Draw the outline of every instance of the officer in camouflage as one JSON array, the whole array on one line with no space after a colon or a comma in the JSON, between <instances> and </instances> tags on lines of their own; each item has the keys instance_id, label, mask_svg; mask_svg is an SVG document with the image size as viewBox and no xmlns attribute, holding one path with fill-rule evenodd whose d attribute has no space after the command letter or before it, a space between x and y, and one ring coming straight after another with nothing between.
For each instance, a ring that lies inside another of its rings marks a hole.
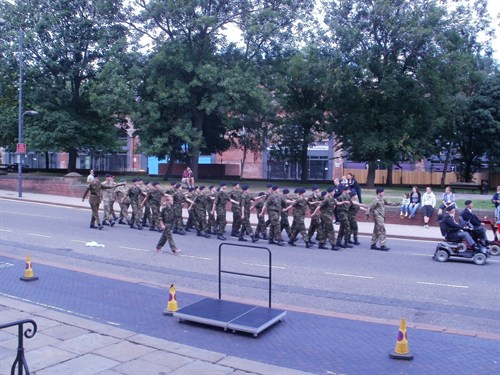
<instances>
[{"instance_id":1,"label":"officer in camouflage","mask_svg":"<svg viewBox=\"0 0 500 375\"><path fill-rule=\"evenodd\" d=\"M394 206L398 206L401 204L398 202L388 202L384 197L384 188L376 188L376 194L377 194L375 198L369 207L366 213L367 219L371 213L373 215L374 225L373 234L371 240L371 249L374 250L388 251L390 249L385 246L386 238L386 232L384 223L385 215L385 205ZM376 243L379 242L381 246L379 248Z\"/></svg>"}]
</instances>

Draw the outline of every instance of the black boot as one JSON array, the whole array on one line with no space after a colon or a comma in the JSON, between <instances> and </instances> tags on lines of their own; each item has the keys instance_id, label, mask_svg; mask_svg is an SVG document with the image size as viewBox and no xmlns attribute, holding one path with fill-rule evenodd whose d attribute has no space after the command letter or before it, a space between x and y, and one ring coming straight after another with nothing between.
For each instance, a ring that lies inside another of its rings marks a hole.
<instances>
[{"instance_id":1,"label":"black boot","mask_svg":"<svg viewBox=\"0 0 500 375\"><path fill-rule=\"evenodd\" d=\"M102 226L103 225L109 226L110 225L108 221L107 220L103 220L102 222Z\"/></svg>"},{"instance_id":2,"label":"black boot","mask_svg":"<svg viewBox=\"0 0 500 375\"><path fill-rule=\"evenodd\" d=\"M387 251L390 249L384 245L382 245L379 249L379 250L383 251Z\"/></svg>"},{"instance_id":3,"label":"black boot","mask_svg":"<svg viewBox=\"0 0 500 375\"><path fill-rule=\"evenodd\" d=\"M346 246L341 244L341 242L337 240L336 244L334 245L332 245L332 251L333 250L334 250L333 248L336 247L338 248L336 249L342 248L346 248Z\"/></svg>"},{"instance_id":4,"label":"black boot","mask_svg":"<svg viewBox=\"0 0 500 375\"><path fill-rule=\"evenodd\" d=\"M310 241L306 241L305 239L305 244L307 249L308 248L312 247L312 245Z\"/></svg>"},{"instance_id":5,"label":"black boot","mask_svg":"<svg viewBox=\"0 0 500 375\"><path fill-rule=\"evenodd\" d=\"M297 246L295 244L295 240L290 239L288 242L288 244L294 247Z\"/></svg>"},{"instance_id":6,"label":"black boot","mask_svg":"<svg viewBox=\"0 0 500 375\"><path fill-rule=\"evenodd\" d=\"M360 245L360 241L359 243L357 236L354 236L353 239L354 239L353 244L356 245Z\"/></svg>"},{"instance_id":7,"label":"black boot","mask_svg":"<svg viewBox=\"0 0 500 375\"><path fill-rule=\"evenodd\" d=\"M227 239L222 235L220 233L218 236L217 234L217 239L218 239L223 241Z\"/></svg>"},{"instance_id":8,"label":"black boot","mask_svg":"<svg viewBox=\"0 0 500 375\"><path fill-rule=\"evenodd\" d=\"M238 239L238 241L245 242L249 241L246 239L245 239L241 234Z\"/></svg>"},{"instance_id":9,"label":"black boot","mask_svg":"<svg viewBox=\"0 0 500 375\"><path fill-rule=\"evenodd\" d=\"M370 248L372 250L380 250L380 249L376 244L372 244Z\"/></svg>"},{"instance_id":10,"label":"black boot","mask_svg":"<svg viewBox=\"0 0 500 375\"><path fill-rule=\"evenodd\" d=\"M283 240L279 240L274 243L279 246L284 246L284 242Z\"/></svg>"},{"instance_id":11,"label":"black boot","mask_svg":"<svg viewBox=\"0 0 500 375\"><path fill-rule=\"evenodd\" d=\"M254 243L258 241L259 240L259 236L252 236L252 243Z\"/></svg>"},{"instance_id":12,"label":"black boot","mask_svg":"<svg viewBox=\"0 0 500 375\"><path fill-rule=\"evenodd\" d=\"M341 248L337 245L339 244L335 244L334 246L333 244L331 249L336 251L340 249Z\"/></svg>"},{"instance_id":13,"label":"black boot","mask_svg":"<svg viewBox=\"0 0 500 375\"><path fill-rule=\"evenodd\" d=\"M100 224L98 224L97 228L100 230L104 229L102 228L104 227Z\"/></svg>"},{"instance_id":14,"label":"black boot","mask_svg":"<svg viewBox=\"0 0 500 375\"><path fill-rule=\"evenodd\" d=\"M268 242L268 244L275 244L275 241L273 239L269 239Z\"/></svg>"},{"instance_id":15,"label":"black boot","mask_svg":"<svg viewBox=\"0 0 500 375\"><path fill-rule=\"evenodd\" d=\"M207 232L205 230L204 235L205 238L209 238L212 236Z\"/></svg>"},{"instance_id":16,"label":"black boot","mask_svg":"<svg viewBox=\"0 0 500 375\"><path fill-rule=\"evenodd\" d=\"M346 248L353 248L353 245L350 244L346 241L345 240L343 247Z\"/></svg>"},{"instance_id":17,"label":"black boot","mask_svg":"<svg viewBox=\"0 0 500 375\"><path fill-rule=\"evenodd\" d=\"M324 243L319 243L318 248L319 249L327 249Z\"/></svg>"}]
</instances>

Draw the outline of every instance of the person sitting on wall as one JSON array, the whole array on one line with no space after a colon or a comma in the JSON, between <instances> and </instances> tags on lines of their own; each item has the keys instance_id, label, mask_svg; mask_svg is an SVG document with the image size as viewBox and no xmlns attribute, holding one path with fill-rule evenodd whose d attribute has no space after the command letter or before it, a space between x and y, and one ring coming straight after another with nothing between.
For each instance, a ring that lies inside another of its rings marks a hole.
<instances>
[{"instance_id":1,"label":"person sitting on wall","mask_svg":"<svg viewBox=\"0 0 500 375\"><path fill-rule=\"evenodd\" d=\"M194 187L195 182L194 180L193 173L190 167L187 167L183 172L181 181L186 184L188 188L190 188Z\"/></svg>"}]
</instances>

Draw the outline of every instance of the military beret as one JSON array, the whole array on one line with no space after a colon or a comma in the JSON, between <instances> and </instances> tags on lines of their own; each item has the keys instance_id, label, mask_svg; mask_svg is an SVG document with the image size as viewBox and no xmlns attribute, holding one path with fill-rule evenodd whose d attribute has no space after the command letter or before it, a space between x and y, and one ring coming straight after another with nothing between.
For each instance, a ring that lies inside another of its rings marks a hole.
<instances>
[{"instance_id":1,"label":"military beret","mask_svg":"<svg viewBox=\"0 0 500 375\"><path fill-rule=\"evenodd\" d=\"M331 187L327 189L327 192L330 193L334 191L336 189L332 187Z\"/></svg>"},{"instance_id":2,"label":"military beret","mask_svg":"<svg viewBox=\"0 0 500 375\"><path fill-rule=\"evenodd\" d=\"M267 184L266 186L268 189L273 187L273 185L271 184Z\"/></svg>"},{"instance_id":3,"label":"military beret","mask_svg":"<svg viewBox=\"0 0 500 375\"><path fill-rule=\"evenodd\" d=\"M297 190L297 194L303 194L307 191L303 188L298 188Z\"/></svg>"},{"instance_id":4,"label":"military beret","mask_svg":"<svg viewBox=\"0 0 500 375\"><path fill-rule=\"evenodd\" d=\"M155 181L151 184L154 186L160 185L159 184L159 182Z\"/></svg>"},{"instance_id":5,"label":"military beret","mask_svg":"<svg viewBox=\"0 0 500 375\"><path fill-rule=\"evenodd\" d=\"M106 178L109 177L113 177L113 175L109 173L108 172L105 176Z\"/></svg>"},{"instance_id":6,"label":"military beret","mask_svg":"<svg viewBox=\"0 0 500 375\"><path fill-rule=\"evenodd\" d=\"M233 187L239 185L239 182L233 182L232 185Z\"/></svg>"},{"instance_id":7,"label":"military beret","mask_svg":"<svg viewBox=\"0 0 500 375\"><path fill-rule=\"evenodd\" d=\"M317 190L320 188L318 186L314 186L310 189L313 191Z\"/></svg>"},{"instance_id":8,"label":"military beret","mask_svg":"<svg viewBox=\"0 0 500 375\"><path fill-rule=\"evenodd\" d=\"M133 178L132 181L132 182L136 182L139 180L137 178Z\"/></svg>"},{"instance_id":9,"label":"military beret","mask_svg":"<svg viewBox=\"0 0 500 375\"><path fill-rule=\"evenodd\" d=\"M205 186L201 186L200 185L199 190L204 190L205 188Z\"/></svg>"},{"instance_id":10,"label":"military beret","mask_svg":"<svg viewBox=\"0 0 500 375\"><path fill-rule=\"evenodd\" d=\"M95 174L94 175L94 179L97 178L99 178L99 175Z\"/></svg>"},{"instance_id":11,"label":"military beret","mask_svg":"<svg viewBox=\"0 0 500 375\"><path fill-rule=\"evenodd\" d=\"M352 191L350 194L351 197L357 196L357 192L356 191Z\"/></svg>"},{"instance_id":12,"label":"military beret","mask_svg":"<svg viewBox=\"0 0 500 375\"><path fill-rule=\"evenodd\" d=\"M244 192L245 191L249 189L249 186L247 185L242 185L241 188Z\"/></svg>"},{"instance_id":13,"label":"military beret","mask_svg":"<svg viewBox=\"0 0 500 375\"><path fill-rule=\"evenodd\" d=\"M471 200L467 200L464 202L464 206L465 204L466 206L472 204L472 201Z\"/></svg>"},{"instance_id":14,"label":"military beret","mask_svg":"<svg viewBox=\"0 0 500 375\"><path fill-rule=\"evenodd\" d=\"M384 188L380 187L376 189L376 194L378 194L382 192L384 192Z\"/></svg>"},{"instance_id":15,"label":"military beret","mask_svg":"<svg viewBox=\"0 0 500 375\"><path fill-rule=\"evenodd\" d=\"M270 188L274 191L276 191L279 187L276 185L274 185Z\"/></svg>"},{"instance_id":16,"label":"military beret","mask_svg":"<svg viewBox=\"0 0 500 375\"><path fill-rule=\"evenodd\" d=\"M197 189L195 187L191 187L187 190L190 192L194 191L195 190Z\"/></svg>"},{"instance_id":17,"label":"military beret","mask_svg":"<svg viewBox=\"0 0 500 375\"><path fill-rule=\"evenodd\" d=\"M452 204L452 206L448 206L446 209L447 212L454 210L455 210L455 208Z\"/></svg>"},{"instance_id":18,"label":"military beret","mask_svg":"<svg viewBox=\"0 0 500 375\"><path fill-rule=\"evenodd\" d=\"M282 192L284 193L282 194L289 194L290 192L290 190L286 188L285 189L284 188Z\"/></svg>"},{"instance_id":19,"label":"military beret","mask_svg":"<svg viewBox=\"0 0 500 375\"><path fill-rule=\"evenodd\" d=\"M214 188L214 185L211 185L208 187L210 190Z\"/></svg>"},{"instance_id":20,"label":"military beret","mask_svg":"<svg viewBox=\"0 0 500 375\"><path fill-rule=\"evenodd\" d=\"M171 181L171 186L176 186L178 183L174 181L172 183Z\"/></svg>"},{"instance_id":21,"label":"military beret","mask_svg":"<svg viewBox=\"0 0 500 375\"><path fill-rule=\"evenodd\" d=\"M259 191L258 196L264 196L265 194L265 192L260 192Z\"/></svg>"},{"instance_id":22,"label":"military beret","mask_svg":"<svg viewBox=\"0 0 500 375\"><path fill-rule=\"evenodd\" d=\"M147 185L151 182L148 180L144 180L146 181L143 181L145 185ZM141 180L142 180L142 179L141 178Z\"/></svg>"},{"instance_id":23,"label":"military beret","mask_svg":"<svg viewBox=\"0 0 500 375\"><path fill-rule=\"evenodd\" d=\"M177 189L181 187L182 185L178 183L176 184L175 185L176 190Z\"/></svg>"},{"instance_id":24,"label":"military beret","mask_svg":"<svg viewBox=\"0 0 500 375\"><path fill-rule=\"evenodd\" d=\"M294 190L294 194L298 194L298 191L301 189L297 188L295 189Z\"/></svg>"},{"instance_id":25,"label":"military beret","mask_svg":"<svg viewBox=\"0 0 500 375\"><path fill-rule=\"evenodd\" d=\"M221 187L226 186L227 186L227 183L224 182L220 183L220 185Z\"/></svg>"},{"instance_id":26,"label":"military beret","mask_svg":"<svg viewBox=\"0 0 500 375\"><path fill-rule=\"evenodd\" d=\"M324 196L328 193L326 191L322 191L321 194L321 196Z\"/></svg>"}]
</instances>

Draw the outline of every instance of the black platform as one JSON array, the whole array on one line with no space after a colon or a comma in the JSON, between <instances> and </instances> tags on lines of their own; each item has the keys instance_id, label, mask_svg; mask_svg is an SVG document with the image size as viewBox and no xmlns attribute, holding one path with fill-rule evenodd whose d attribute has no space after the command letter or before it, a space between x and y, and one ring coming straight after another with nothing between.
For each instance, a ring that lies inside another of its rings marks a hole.
<instances>
[{"instance_id":1,"label":"black platform","mask_svg":"<svg viewBox=\"0 0 500 375\"><path fill-rule=\"evenodd\" d=\"M286 315L286 311L263 307L216 299L206 298L176 311L173 315L181 321L184 320L220 327L234 332L238 331L252 333L256 338L259 333L281 320Z\"/></svg>"}]
</instances>

